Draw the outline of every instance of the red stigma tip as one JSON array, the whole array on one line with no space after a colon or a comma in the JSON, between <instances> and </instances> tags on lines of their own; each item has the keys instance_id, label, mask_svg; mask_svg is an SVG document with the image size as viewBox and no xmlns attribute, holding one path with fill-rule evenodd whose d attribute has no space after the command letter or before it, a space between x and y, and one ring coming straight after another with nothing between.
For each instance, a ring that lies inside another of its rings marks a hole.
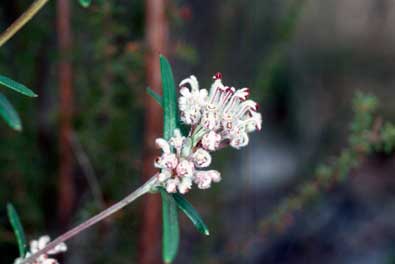
<instances>
[{"instance_id":1,"label":"red stigma tip","mask_svg":"<svg viewBox=\"0 0 395 264\"><path fill-rule=\"evenodd\" d=\"M258 111L260 108L260 106L257 102L255 106L255 111Z\"/></svg>"},{"instance_id":2,"label":"red stigma tip","mask_svg":"<svg viewBox=\"0 0 395 264\"><path fill-rule=\"evenodd\" d=\"M222 73L218 72L213 76L214 81L215 80L222 79Z\"/></svg>"}]
</instances>

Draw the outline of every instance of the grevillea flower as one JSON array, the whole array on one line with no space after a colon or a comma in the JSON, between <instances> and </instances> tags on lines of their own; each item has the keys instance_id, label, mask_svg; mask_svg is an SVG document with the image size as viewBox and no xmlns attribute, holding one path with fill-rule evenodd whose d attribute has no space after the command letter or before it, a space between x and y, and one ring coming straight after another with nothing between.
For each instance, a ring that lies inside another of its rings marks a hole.
<instances>
[{"instance_id":1,"label":"grevillea flower","mask_svg":"<svg viewBox=\"0 0 395 264\"><path fill-rule=\"evenodd\" d=\"M67 251L67 247L65 243L60 243L54 248L47 252L47 253L40 256L37 259L36 258L32 264L59 264L59 263L56 259L48 257L51 255L55 255ZM46 235L45 235L36 240L33 240L30 242L30 246L29 250L26 255L26 258L36 253L40 250L46 247L47 245L50 241L50 237ZM23 259L24 258L19 258L15 260L14 264L22 263Z\"/></svg>"},{"instance_id":2,"label":"grevillea flower","mask_svg":"<svg viewBox=\"0 0 395 264\"><path fill-rule=\"evenodd\" d=\"M194 119L194 122L187 122L182 119L186 124L192 125L192 129L202 142L202 146L208 150L213 151L220 146L221 141L225 141L231 146L238 149L247 145L249 141L248 133L261 129L261 122L262 124L261 114L257 112L258 104L252 100L248 100L249 94L249 88L237 89L233 87L225 86L222 82L222 74L218 73L213 76L214 81L210 89L208 96L205 96L207 89L199 89L199 85L196 78L192 76L180 83L182 92L179 101L179 108L181 113L181 117L187 117L187 119ZM186 84L190 84L190 91L186 92ZM200 119L190 117L192 112L194 117L200 117ZM194 100L190 99L195 95ZM197 109L200 111L196 114ZM186 104L187 100L190 103Z\"/></svg>"},{"instance_id":3,"label":"grevillea flower","mask_svg":"<svg viewBox=\"0 0 395 264\"><path fill-rule=\"evenodd\" d=\"M195 76L191 76L191 77L184 80L180 83L180 94L182 95L179 99L179 108L181 112L181 120L185 123L191 125L198 123L201 117L201 111L205 104L208 93L208 91L204 89L199 89L198 81ZM191 88L190 90L184 85L189 84Z\"/></svg>"},{"instance_id":4,"label":"grevillea flower","mask_svg":"<svg viewBox=\"0 0 395 264\"><path fill-rule=\"evenodd\" d=\"M167 141L161 138L156 139L157 146L162 149L162 155L156 159L155 166L161 170L157 177L162 186L170 193L178 192L185 193L189 191L194 183L201 189L206 189L211 187L212 182L218 182L222 179L220 173L215 170L202 170L209 167L212 160L210 152L217 150L221 147L229 145L237 149L246 146L249 142L248 133L261 129L262 118L261 114L257 112L258 104L248 98L250 93L248 88L237 89L226 86L222 83L222 75L218 73L213 77L214 81L209 91L205 89L199 89L199 85L195 76L191 76L180 83L180 97L178 101L181 120L186 124L191 126L188 137L183 136L179 129L175 130L172 138Z\"/></svg>"}]
</instances>

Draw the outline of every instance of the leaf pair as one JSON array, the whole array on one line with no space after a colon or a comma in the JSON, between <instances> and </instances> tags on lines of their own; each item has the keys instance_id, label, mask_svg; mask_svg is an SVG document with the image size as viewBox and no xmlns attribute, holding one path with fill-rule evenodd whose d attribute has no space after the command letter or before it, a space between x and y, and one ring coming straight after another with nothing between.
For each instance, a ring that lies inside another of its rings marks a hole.
<instances>
[{"instance_id":1,"label":"leaf pair","mask_svg":"<svg viewBox=\"0 0 395 264\"><path fill-rule=\"evenodd\" d=\"M159 187L162 199L163 233L163 250L162 248L163 259L165 263L171 263L177 254L179 242L179 228L177 206L186 214L199 231L206 235L210 234L207 227L199 215L189 202L180 194L169 194L162 188ZM177 99L173 74L170 64L164 56L160 56L160 65L162 80L163 98L148 87L147 92L163 107L164 122L163 135L164 139L168 140L172 137L174 130L179 127Z\"/></svg>"},{"instance_id":2,"label":"leaf pair","mask_svg":"<svg viewBox=\"0 0 395 264\"><path fill-rule=\"evenodd\" d=\"M4 95L0 93L0 115L6 122L10 127L18 131L22 130L22 124L19 116L12 105ZM26 96L31 97L37 97L37 95L31 90L25 86L7 77L0 75L0 84L8 88Z\"/></svg>"},{"instance_id":3,"label":"leaf pair","mask_svg":"<svg viewBox=\"0 0 395 264\"><path fill-rule=\"evenodd\" d=\"M173 194L169 194L164 188L159 188L162 200L162 207L163 229L163 259L165 263L171 263L176 256L178 250L179 238L179 228L177 207L184 212L184 213L191 221L200 233L208 236L209 232L208 228L198 213L193 207L182 195L177 193Z\"/></svg>"}]
</instances>

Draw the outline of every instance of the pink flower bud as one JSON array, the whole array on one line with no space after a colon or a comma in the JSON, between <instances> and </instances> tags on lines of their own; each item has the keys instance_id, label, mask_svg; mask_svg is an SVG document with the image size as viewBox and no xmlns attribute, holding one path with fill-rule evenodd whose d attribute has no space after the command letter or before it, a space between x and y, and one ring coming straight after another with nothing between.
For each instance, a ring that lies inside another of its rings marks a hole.
<instances>
[{"instance_id":1,"label":"pink flower bud","mask_svg":"<svg viewBox=\"0 0 395 264\"><path fill-rule=\"evenodd\" d=\"M169 179L166 183L166 191L169 193L175 193L177 191L177 187L179 183L179 181L176 177L175 179Z\"/></svg>"},{"instance_id":2,"label":"pink flower bud","mask_svg":"<svg viewBox=\"0 0 395 264\"><path fill-rule=\"evenodd\" d=\"M207 189L211 187L211 185L212 179L207 171L199 171L195 173L195 177L194 181L198 186L199 189Z\"/></svg>"},{"instance_id":3,"label":"pink flower bud","mask_svg":"<svg viewBox=\"0 0 395 264\"><path fill-rule=\"evenodd\" d=\"M197 166L195 167L201 168L208 167L211 163L211 159L212 161L211 155L205 150L201 148L200 148L196 150L192 157L195 165Z\"/></svg>"},{"instance_id":4,"label":"pink flower bud","mask_svg":"<svg viewBox=\"0 0 395 264\"><path fill-rule=\"evenodd\" d=\"M181 160L179 164L177 165L176 170L177 176L180 177L192 176L194 171L194 163L189 161L184 159L185 160Z\"/></svg>"}]
</instances>

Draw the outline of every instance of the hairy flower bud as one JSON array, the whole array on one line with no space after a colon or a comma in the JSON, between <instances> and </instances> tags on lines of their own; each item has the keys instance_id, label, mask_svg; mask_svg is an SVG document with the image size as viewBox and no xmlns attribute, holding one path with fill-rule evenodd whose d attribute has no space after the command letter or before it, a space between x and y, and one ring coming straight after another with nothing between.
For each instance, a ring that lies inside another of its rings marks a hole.
<instances>
[{"instance_id":1,"label":"hairy flower bud","mask_svg":"<svg viewBox=\"0 0 395 264\"><path fill-rule=\"evenodd\" d=\"M201 148L200 148L196 150L192 157L195 165L195 166L199 168L203 168L208 167L211 163L211 159L212 161L211 155L205 150Z\"/></svg>"},{"instance_id":2,"label":"hairy flower bud","mask_svg":"<svg viewBox=\"0 0 395 264\"><path fill-rule=\"evenodd\" d=\"M191 162L187 160L184 159L180 161L176 168L176 172L178 177L191 177L193 176L194 168L194 164Z\"/></svg>"}]
</instances>

